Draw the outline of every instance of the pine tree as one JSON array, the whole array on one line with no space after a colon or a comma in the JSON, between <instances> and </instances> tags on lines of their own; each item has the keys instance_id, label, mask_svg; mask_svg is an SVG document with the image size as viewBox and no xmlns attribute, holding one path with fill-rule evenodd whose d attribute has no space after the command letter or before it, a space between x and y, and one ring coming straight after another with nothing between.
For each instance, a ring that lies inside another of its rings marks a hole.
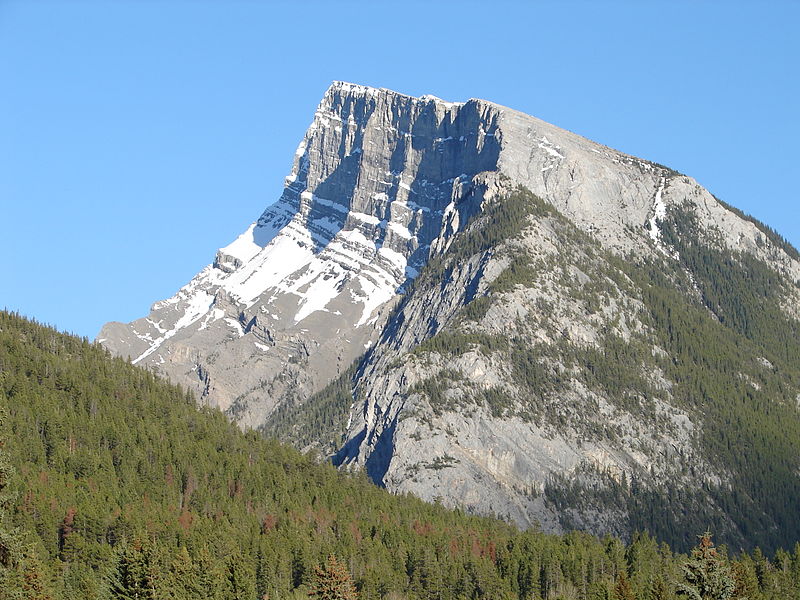
<instances>
[{"instance_id":1,"label":"pine tree","mask_svg":"<svg viewBox=\"0 0 800 600\"><path fill-rule=\"evenodd\" d=\"M325 565L321 567L316 566L314 576L314 584L309 592L309 596L321 600L356 600L357 596L355 588L350 575L347 569L334 555L330 555Z\"/></svg>"},{"instance_id":2,"label":"pine tree","mask_svg":"<svg viewBox=\"0 0 800 600\"><path fill-rule=\"evenodd\" d=\"M700 537L699 545L692 551L690 560L683 567L684 581L679 584L677 594L693 600L726 600L733 597L736 586L736 582L726 561L717 551L711 539L711 534L707 532Z\"/></svg>"}]
</instances>

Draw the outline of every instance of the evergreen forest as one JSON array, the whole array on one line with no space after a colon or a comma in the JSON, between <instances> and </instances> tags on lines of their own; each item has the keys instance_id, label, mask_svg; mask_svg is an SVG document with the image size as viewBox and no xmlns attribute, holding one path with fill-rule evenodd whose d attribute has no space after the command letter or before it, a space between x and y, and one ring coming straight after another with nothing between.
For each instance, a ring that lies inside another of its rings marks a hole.
<instances>
[{"instance_id":1,"label":"evergreen forest","mask_svg":"<svg viewBox=\"0 0 800 600\"><path fill-rule=\"evenodd\" d=\"M285 598L434 599L605 599L732 598L756 600L800 598L800 545L766 556L759 550L735 556L702 532L691 532L698 543L689 555L678 554L646 532L636 533L627 544L613 537L599 538L575 531L559 537L534 530L521 531L499 520L468 515L405 496L393 496L370 483L364 475L339 473L331 466L252 432L242 433L217 411L197 408L190 394L82 339L61 333L6 311L0 322L0 599L281 599Z\"/></svg>"}]
</instances>

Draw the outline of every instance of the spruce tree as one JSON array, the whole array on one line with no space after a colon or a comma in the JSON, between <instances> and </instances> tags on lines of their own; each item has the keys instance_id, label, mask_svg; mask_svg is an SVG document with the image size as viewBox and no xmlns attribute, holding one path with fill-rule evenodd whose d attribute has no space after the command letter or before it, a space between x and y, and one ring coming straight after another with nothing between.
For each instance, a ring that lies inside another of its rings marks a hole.
<instances>
[{"instance_id":1,"label":"spruce tree","mask_svg":"<svg viewBox=\"0 0 800 600\"><path fill-rule=\"evenodd\" d=\"M736 585L733 598L741 598L751 600L755 600L759 594L759 583L753 562L748 555L733 563L732 568L732 573Z\"/></svg>"},{"instance_id":2,"label":"spruce tree","mask_svg":"<svg viewBox=\"0 0 800 600\"><path fill-rule=\"evenodd\" d=\"M322 567L318 566L315 569L313 586L309 592L309 596L318 600L356 600L357 596L356 591L351 576L347 569L334 555L330 555L327 560L326 564Z\"/></svg>"},{"instance_id":3,"label":"spruce tree","mask_svg":"<svg viewBox=\"0 0 800 600\"><path fill-rule=\"evenodd\" d=\"M186 547L182 546L176 553L169 567L168 579L169 597L177 599L190 598L199 598L198 590L195 588L198 578L194 563Z\"/></svg>"},{"instance_id":4,"label":"spruce tree","mask_svg":"<svg viewBox=\"0 0 800 600\"><path fill-rule=\"evenodd\" d=\"M226 565L226 573L228 586L227 595L232 600L245 600L255 597L256 591L254 572L249 563L245 559L240 552L236 552L228 557Z\"/></svg>"},{"instance_id":5,"label":"spruce tree","mask_svg":"<svg viewBox=\"0 0 800 600\"><path fill-rule=\"evenodd\" d=\"M156 595L152 583L152 578L150 570L150 554L138 540L132 544L119 548L115 567L110 577L110 586L111 598L122 600L154 600Z\"/></svg>"},{"instance_id":6,"label":"spruce tree","mask_svg":"<svg viewBox=\"0 0 800 600\"><path fill-rule=\"evenodd\" d=\"M216 564L207 546L203 546L196 554L193 560L195 566L194 570L195 574L195 597L199 600L213 600L222 596L226 581L220 565Z\"/></svg>"},{"instance_id":7,"label":"spruce tree","mask_svg":"<svg viewBox=\"0 0 800 600\"><path fill-rule=\"evenodd\" d=\"M677 593L692 600L727 600L733 597L736 586L736 582L732 574L731 569L724 557L720 555L711 540L711 534L707 532L700 537L699 545L692 551L690 559L683 567L684 582L679 583Z\"/></svg>"},{"instance_id":8,"label":"spruce tree","mask_svg":"<svg viewBox=\"0 0 800 600\"><path fill-rule=\"evenodd\" d=\"M657 575L653 580L650 589L650 600L669 600L673 597L663 576Z\"/></svg>"},{"instance_id":9,"label":"spruce tree","mask_svg":"<svg viewBox=\"0 0 800 600\"><path fill-rule=\"evenodd\" d=\"M14 569L21 555L21 541L17 531L9 524L9 517L10 507L15 497L9 488L14 474L14 470L4 450L5 438L5 408L0 405L0 594L4 595L10 590L14 576Z\"/></svg>"}]
</instances>

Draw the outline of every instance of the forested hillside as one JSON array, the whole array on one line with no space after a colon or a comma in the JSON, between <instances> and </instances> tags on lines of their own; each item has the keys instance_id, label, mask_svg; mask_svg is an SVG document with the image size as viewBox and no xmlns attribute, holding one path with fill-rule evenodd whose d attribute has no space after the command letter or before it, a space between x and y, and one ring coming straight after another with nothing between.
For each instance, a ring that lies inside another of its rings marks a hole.
<instances>
[{"instance_id":1,"label":"forested hillside","mask_svg":"<svg viewBox=\"0 0 800 600\"><path fill-rule=\"evenodd\" d=\"M520 531L498 520L469 516L409 497L395 497L369 483L364 476L346 475L254 433L243 434L216 411L196 409L194 400L181 390L87 342L4 312L0 314L0 397L2 412L0 466L0 598L248 598L325 597L331 591L361 598L537 598L579 598L662 599L682 594L699 598L791 598L800 593L800 546L767 559L758 551L735 560L711 547L707 537L690 558L675 554L647 534L636 535L627 547L620 540L573 533L561 537ZM713 579L713 595L692 595Z\"/></svg>"}]
</instances>

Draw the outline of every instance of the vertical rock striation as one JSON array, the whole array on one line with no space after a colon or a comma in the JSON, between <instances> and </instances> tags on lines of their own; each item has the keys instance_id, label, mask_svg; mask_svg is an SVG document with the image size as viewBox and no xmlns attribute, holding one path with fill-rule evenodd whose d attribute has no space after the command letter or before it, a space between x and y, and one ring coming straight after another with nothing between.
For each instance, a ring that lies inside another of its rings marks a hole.
<instances>
[{"instance_id":1,"label":"vertical rock striation","mask_svg":"<svg viewBox=\"0 0 800 600\"><path fill-rule=\"evenodd\" d=\"M447 103L432 97L413 98L389 91L336 82L326 93L297 152L281 198L231 244L219 250L214 261L171 298L154 304L149 316L129 324L108 323L97 337L112 351L159 370L197 391L204 402L220 407L244 426L259 426L282 401L302 400L341 372L371 344L382 325L388 308L408 281L416 275L431 253L444 249L452 235L480 208L483 192L496 171L500 148L496 107L484 102Z\"/></svg>"}]
</instances>

